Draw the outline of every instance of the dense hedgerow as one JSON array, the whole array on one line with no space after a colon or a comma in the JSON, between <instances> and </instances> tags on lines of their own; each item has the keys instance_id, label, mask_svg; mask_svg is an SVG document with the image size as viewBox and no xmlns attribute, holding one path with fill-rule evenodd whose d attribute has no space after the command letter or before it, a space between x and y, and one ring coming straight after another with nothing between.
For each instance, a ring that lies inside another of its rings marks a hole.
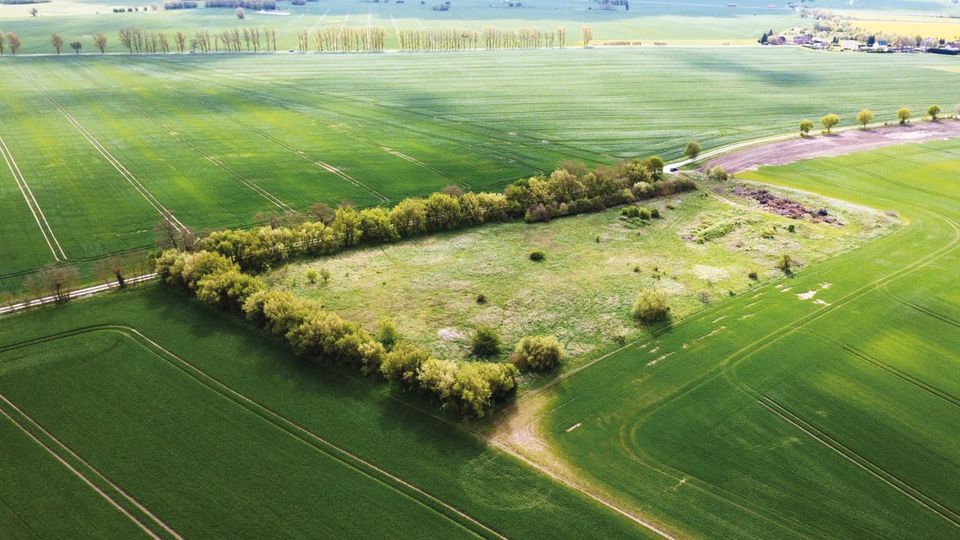
<instances>
[{"instance_id":1,"label":"dense hedgerow","mask_svg":"<svg viewBox=\"0 0 960 540\"><path fill-rule=\"evenodd\" d=\"M282 337L302 356L311 360L331 362L349 366L371 375L380 375L409 389L420 391L441 403L442 407L461 415L481 417L487 414L498 401L506 397L516 389L517 370L511 364L492 362L439 361L426 351L406 343L397 343L391 349L364 330L358 323L346 320L310 301L298 298L288 292L268 289L260 278L242 273L238 264L221 254L207 251L187 252L167 250L156 259L156 271L164 282L193 291L200 301L226 309L244 313L249 320L274 334ZM395 336L389 341L396 342Z\"/></svg>"},{"instance_id":2,"label":"dense hedgerow","mask_svg":"<svg viewBox=\"0 0 960 540\"><path fill-rule=\"evenodd\" d=\"M369 208L360 210L349 207L341 207L325 220L306 222L290 226L265 226L247 230L239 229L217 231L199 240L198 249L216 252L234 261L245 271L260 272L298 256L329 255L351 246L381 244L431 233L523 218L529 222L544 222L558 217L600 211L614 206L695 189L693 181L687 178L662 179L663 162L658 157L621 163L614 167L601 166L591 171L581 164L568 164L549 175L520 180L508 186L504 193L477 193L448 190L422 198L407 198L391 208Z\"/></svg>"}]
</instances>

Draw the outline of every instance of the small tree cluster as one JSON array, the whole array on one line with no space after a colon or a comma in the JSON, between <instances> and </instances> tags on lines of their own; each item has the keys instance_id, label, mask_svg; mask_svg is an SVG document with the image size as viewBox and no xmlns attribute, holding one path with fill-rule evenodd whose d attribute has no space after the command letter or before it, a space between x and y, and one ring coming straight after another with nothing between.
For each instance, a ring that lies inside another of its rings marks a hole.
<instances>
[{"instance_id":1,"label":"small tree cluster","mask_svg":"<svg viewBox=\"0 0 960 540\"><path fill-rule=\"evenodd\" d=\"M667 301L667 296L665 292L660 290L645 289L640 293L633 306L632 311L633 316L639 321L643 323L652 323L666 320L669 316L670 308Z\"/></svg>"},{"instance_id":2,"label":"small tree cluster","mask_svg":"<svg viewBox=\"0 0 960 540\"><path fill-rule=\"evenodd\" d=\"M526 336L519 341L510 357L511 362L522 372L533 371L549 371L557 368L562 362L564 351L562 346L555 336Z\"/></svg>"},{"instance_id":3,"label":"small tree cluster","mask_svg":"<svg viewBox=\"0 0 960 540\"><path fill-rule=\"evenodd\" d=\"M571 167L558 169L549 176L538 176L517 181L505 190L511 215L523 215L526 222L543 222L559 217L599 211L619 205L696 189L694 182L686 177L679 177L668 180L662 180L663 162L658 158L623 162L613 167L599 166L592 171L584 167Z\"/></svg>"},{"instance_id":4,"label":"small tree cluster","mask_svg":"<svg viewBox=\"0 0 960 540\"><path fill-rule=\"evenodd\" d=\"M511 394L516 388L517 369L506 363L487 362L441 361L432 357L427 351L385 336L396 332L384 329L383 322L377 340L354 322L348 321L310 301L298 298L288 292L268 289L260 278L242 273L237 265L222 255L207 251L187 252L167 250L156 259L156 271L163 282L192 291L200 301L229 310L242 312L251 321L273 334L284 338L300 356L316 361L330 362L353 367L368 375L380 375L411 390L418 390L441 403L442 407L464 416L484 417L502 399Z\"/></svg>"}]
</instances>

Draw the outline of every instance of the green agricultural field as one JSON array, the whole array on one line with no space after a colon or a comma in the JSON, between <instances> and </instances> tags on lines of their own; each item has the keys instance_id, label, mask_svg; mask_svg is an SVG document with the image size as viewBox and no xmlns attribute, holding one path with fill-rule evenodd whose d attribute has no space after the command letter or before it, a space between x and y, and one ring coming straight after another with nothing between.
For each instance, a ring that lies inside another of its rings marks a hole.
<instances>
[{"instance_id":1,"label":"green agricultural field","mask_svg":"<svg viewBox=\"0 0 960 540\"><path fill-rule=\"evenodd\" d=\"M607 537L643 536L643 530L625 518L550 480L442 419L420 412L425 404L348 374L299 362L288 349L226 315L214 313L157 285L143 289L7 319L0 328L0 447L0 478L7 487L0 510L0 537L79 536L132 537L144 528L164 538L175 532L184 536L487 537L530 537L597 534Z\"/></svg>"},{"instance_id":2,"label":"green agricultural field","mask_svg":"<svg viewBox=\"0 0 960 540\"><path fill-rule=\"evenodd\" d=\"M560 27L566 28L568 46L580 45L582 25L590 25L597 41L639 41L649 44L660 41L676 44L699 44L754 43L764 31L809 24L792 10L782 6L771 8L763 0L748 0L731 9L723 3L707 4L697 0L683 0L672 2L631 1L631 11L594 9L597 5L587 0L555 0L527 3L523 8L509 8L498 0L456 0L449 11L442 12L431 9L437 2L408 1L404 3L351 0L320 0L297 6L285 1L278 2L279 12L262 14L247 8L243 21L237 18L234 9L210 8L164 11L161 2L142 3L132 0L109 3L99 0L57 0L53 2L30 5L0 5L0 29L18 32L24 39L24 53L52 53L50 33L59 32L70 42L79 38L85 51L95 51L92 35L101 31L109 36L108 52L125 52L115 34L123 27L136 27L147 31L171 33L181 31L191 35L200 28L212 32L235 28L271 28L277 31L278 50L296 49L298 32L329 25L381 26L390 32L386 45L388 49L399 47L395 31L403 29L466 29L479 31L488 26L506 29L537 28L545 31ZM113 13L112 8L137 7L137 12ZM38 8L38 17L30 17L30 8Z\"/></svg>"},{"instance_id":3,"label":"green agricultural field","mask_svg":"<svg viewBox=\"0 0 960 540\"><path fill-rule=\"evenodd\" d=\"M621 216L620 209L556 220L547 224L508 223L361 250L285 266L267 277L269 284L321 302L326 307L373 330L381 317L388 316L396 323L405 338L443 358L460 358L469 355L469 336L480 325L494 326L504 339L504 356L523 335L556 334L571 357L563 369L571 369L621 344L638 338L643 331L629 313L638 292L646 288L668 290L672 316L680 318L756 286L752 271L761 282L783 275L774 262L785 253L806 267L893 229L895 220L879 212L787 192L810 208L827 208L843 225L793 220L764 211L730 193L736 183L704 184L705 190L646 203L661 212L662 218L648 221ZM310 283L306 272L328 269L331 281ZM528 255L537 249L546 253L546 261L532 262ZM740 206L718 199L717 193Z\"/></svg>"},{"instance_id":4,"label":"green agricultural field","mask_svg":"<svg viewBox=\"0 0 960 540\"><path fill-rule=\"evenodd\" d=\"M935 101L949 111L960 74L948 70L953 59L932 56L850 56L781 49L644 49L570 50L410 55L249 56L4 58L0 65L0 134L5 150L0 172L0 206L12 218L0 226L0 240L8 254L0 265L0 290L19 290L27 273L57 260L81 265L85 276L92 276L95 260L113 252L151 247L164 211L195 231L250 224L268 214L304 212L317 200L334 204L346 200L360 206L388 204L454 183L473 189L498 189L517 178L552 169L562 160L577 159L591 164L654 154L675 158L688 140L699 139L705 148L794 130L798 120L835 110L849 124L861 106L876 110L880 120L905 104L919 111Z\"/></svg>"},{"instance_id":5,"label":"green agricultural field","mask_svg":"<svg viewBox=\"0 0 960 540\"><path fill-rule=\"evenodd\" d=\"M539 424L557 458L600 489L613 492L678 534L695 536L856 537L955 537L960 523L960 448L955 435L960 431L960 366L957 362L960 349L960 183L960 142L954 140L918 145L908 145L744 173L748 179L806 190L898 213L908 226L850 253L804 270L683 320L653 339L640 341L545 390L521 399L519 410Z\"/></svg>"}]
</instances>

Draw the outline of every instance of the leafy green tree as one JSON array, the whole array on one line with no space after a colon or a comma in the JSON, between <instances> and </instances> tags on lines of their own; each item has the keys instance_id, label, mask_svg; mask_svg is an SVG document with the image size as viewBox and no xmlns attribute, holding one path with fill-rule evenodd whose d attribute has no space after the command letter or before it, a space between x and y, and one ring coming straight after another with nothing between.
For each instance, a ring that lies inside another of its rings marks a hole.
<instances>
[{"instance_id":1,"label":"leafy green tree","mask_svg":"<svg viewBox=\"0 0 960 540\"><path fill-rule=\"evenodd\" d=\"M700 153L701 149L699 143L695 141L690 141L687 145L684 151L684 155L691 160L695 160Z\"/></svg>"},{"instance_id":2,"label":"leafy green tree","mask_svg":"<svg viewBox=\"0 0 960 540\"><path fill-rule=\"evenodd\" d=\"M311 285L316 284L319 277L319 272L315 269L311 268L306 271L305 275L307 280Z\"/></svg>"},{"instance_id":3,"label":"leafy green tree","mask_svg":"<svg viewBox=\"0 0 960 540\"><path fill-rule=\"evenodd\" d=\"M328 284L331 278L331 272L326 268L321 268L320 273L322 281L323 279L324 284Z\"/></svg>"},{"instance_id":4,"label":"leafy green tree","mask_svg":"<svg viewBox=\"0 0 960 540\"><path fill-rule=\"evenodd\" d=\"M813 129L814 125L813 121L809 120L804 120L800 122L800 128L799 126L800 132L802 137L807 135Z\"/></svg>"},{"instance_id":5,"label":"leafy green tree","mask_svg":"<svg viewBox=\"0 0 960 540\"><path fill-rule=\"evenodd\" d=\"M912 113L909 108L903 107L897 111L897 116L900 125L904 125L908 122L912 115Z\"/></svg>"},{"instance_id":6,"label":"leafy green tree","mask_svg":"<svg viewBox=\"0 0 960 540\"><path fill-rule=\"evenodd\" d=\"M476 329L471 338L470 347L471 353L478 358L488 358L493 357L499 354L501 345L500 336L494 328L487 326L481 326Z\"/></svg>"},{"instance_id":7,"label":"leafy green tree","mask_svg":"<svg viewBox=\"0 0 960 540\"><path fill-rule=\"evenodd\" d=\"M394 322L389 317L384 317L379 320L376 334L376 338L388 351L393 349L400 340L400 334Z\"/></svg>"},{"instance_id":8,"label":"leafy green tree","mask_svg":"<svg viewBox=\"0 0 960 540\"><path fill-rule=\"evenodd\" d=\"M560 364L564 355L563 347L555 336L527 336L520 340L510 358L511 362L521 371L547 371L557 368Z\"/></svg>"},{"instance_id":9,"label":"leafy green tree","mask_svg":"<svg viewBox=\"0 0 960 540\"><path fill-rule=\"evenodd\" d=\"M80 52L82 48L82 43L78 41L74 41L69 44L71 48L75 51L75 54L79 55Z\"/></svg>"},{"instance_id":10,"label":"leafy green tree","mask_svg":"<svg viewBox=\"0 0 960 540\"><path fill-rule=\"evenodd\" d=\"M840 117L833 113L831 113L826 115L821 118L821 123L824 127L826 133L831 133L832 128L836 126L840 121Z\"/></svg>"},{"instance_id":11,"label":"leafy green tree","mask_svg":"<svg viewBox=\"0 0 960 540\"><path fill-rule=\"evenodd\" d=\"M792 259L789 254L784 254L776 261L775 267L783 272L783 273L788 275L792 273L792 269L793 263Z\"/></svg>"},{"instance_id":12,"label":"leafy green tree","mask_svg":"<svg viewBox=\"0 0 960 540\"><path fill-rule=\"evenodd\" d=\"M651 323L666 320L669 316L670 308L668 304L666 292L661 290L645 289L638 296L633 306L632 311L633 316L639 321L645 323Z\"/></svg>"},{"instance_id":13,"label":"leafy green tree","mask_svg":"<svg viewBox=\"0 0 960 540\"><path fill-rule=\"evenodd\" d=\"M937 105L931 105L928 109L928 114L933 121L937 121L939 115L941 111L940 107Z\"/></svg>"},{"instance_id":14,"label":"leafy green tree","mask_svg":"<svg viewBox=\"0 0 960 540\"><path fill-rule=\"evenodd\" d=\"M864 128L873 120L875 116L873 112L867 109L863 109L858 113L857 118L857 122Z\"/></svg>"}]
</instances>

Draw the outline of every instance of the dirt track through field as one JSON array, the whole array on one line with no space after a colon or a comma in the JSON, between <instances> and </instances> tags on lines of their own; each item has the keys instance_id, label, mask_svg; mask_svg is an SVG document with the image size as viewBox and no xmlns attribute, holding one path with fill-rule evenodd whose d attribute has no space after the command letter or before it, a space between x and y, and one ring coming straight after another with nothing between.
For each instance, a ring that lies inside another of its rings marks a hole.
<instances>
[{"instance_id":1,"label":"dirt track through field","mask_svg":"<svg viewBox=\"0 0 960 540\"><path fill-rule=\"evenodd\" d=\"M719 166L733 173L769 165L784 165L806 159L835 156L902 144L960 137L960 120L942 120L937 122L917 122L903 126L899 125L866 129L854 129L815 137L797 138L748 147L711 159L707 163L708 167Z\"/></svg>"}]
</instances>

